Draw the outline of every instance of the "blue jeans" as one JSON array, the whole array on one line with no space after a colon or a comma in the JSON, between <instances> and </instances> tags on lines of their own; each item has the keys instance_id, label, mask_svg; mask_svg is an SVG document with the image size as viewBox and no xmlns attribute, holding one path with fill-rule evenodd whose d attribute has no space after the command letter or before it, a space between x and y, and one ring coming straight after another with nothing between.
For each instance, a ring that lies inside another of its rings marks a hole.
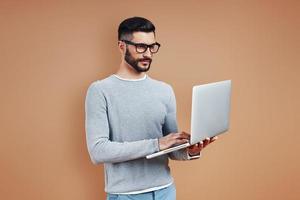
<instances>
[{"instance_id":1,"label":"blue jeans","mask_svg":"<svg viewBox=\"0 0 300 200\"><path fill-rule=\"evenodd\" d=\"M107 194L107 200L176 200L176 189L174 184L170 185L172 186L158 190L155 191L138 194L123 195L113 194Z\"/></svg>"}]
</instances>

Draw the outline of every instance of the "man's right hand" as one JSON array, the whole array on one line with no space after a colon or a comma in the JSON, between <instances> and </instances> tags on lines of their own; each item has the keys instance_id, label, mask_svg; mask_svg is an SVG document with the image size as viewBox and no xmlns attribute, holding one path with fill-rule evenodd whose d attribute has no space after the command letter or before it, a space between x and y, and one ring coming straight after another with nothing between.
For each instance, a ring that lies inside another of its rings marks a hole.
<instances>
[{"instance_id":1,"label":"man's right hand","mask_svg":"<svg viewBox=\"0 0 300 200\"><path fill-rule=\"evenodd\" d=\"M184 132L179 132L181 133L171 133L166 136L159 138L159 148L160 150L164 150L176 144L182 144L188 142L189 142L190 135L188 133Z\"/></svg>"}]
</instances>

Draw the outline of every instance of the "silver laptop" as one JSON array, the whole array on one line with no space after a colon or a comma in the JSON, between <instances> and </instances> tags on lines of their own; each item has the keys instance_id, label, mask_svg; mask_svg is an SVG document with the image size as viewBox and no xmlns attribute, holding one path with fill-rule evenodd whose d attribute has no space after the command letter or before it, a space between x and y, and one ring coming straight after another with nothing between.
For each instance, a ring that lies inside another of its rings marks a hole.
<instances>
[{"instance_id":1,"label":"silver laptop","mask_svg":"<svg viewBox=\"0 0 300 200\"><path fill-rule=\"evenodd\" d=\"M193 87L192 96L191 124L191 132L190 141L186 143L169 148L146 156L147 159L149 159L165 154L181 149L186 148L194 144L198 143L206 138L208 138L219 135L222 133L226 132L229 128L230 101L231 97L231 80L223 81L200 85Z\"/></svg>"}]
</instances>

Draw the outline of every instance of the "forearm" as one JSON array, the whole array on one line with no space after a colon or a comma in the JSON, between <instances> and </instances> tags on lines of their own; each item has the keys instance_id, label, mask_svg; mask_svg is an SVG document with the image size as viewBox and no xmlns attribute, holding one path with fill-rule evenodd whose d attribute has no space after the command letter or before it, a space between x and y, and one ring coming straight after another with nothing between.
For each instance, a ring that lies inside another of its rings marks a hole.
<instances>
[{"instance_id":1,"label":"forearm","mask_svg":"<svg viewBox=\"0 0 300 200\"><path fill-rule=\"evenodd\" d=\"M131 142L112 142L106 138L102 138L95 142L89 142L88 146L90 157L94 164L107 163L112 163L123 162L136 159L145 157L145 156L158 151L159 150L158 143L158 139L150 139Z\"/></svg>"}]
</instances>

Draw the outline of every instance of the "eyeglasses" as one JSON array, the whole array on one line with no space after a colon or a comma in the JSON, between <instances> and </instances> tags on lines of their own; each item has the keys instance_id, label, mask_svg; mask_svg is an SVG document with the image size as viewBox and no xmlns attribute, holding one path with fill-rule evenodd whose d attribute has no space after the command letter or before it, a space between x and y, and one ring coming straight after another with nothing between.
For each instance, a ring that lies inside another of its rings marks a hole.
<instances>
[{"instance_id":1,"label":"eyeglasses","mask_svg":"<svg viewBox=\"0 0 300 200\"><path fill-rule=\"evenodd\" d=\"M148 45L144 43L136 43L126 40L120 40L122 41L126 43L126 44L133 45L135 46L137 54L138 53L145 53L149 47L150 52L153 53L157 53L161 45L158 43L157 42L152 44Z\"/></svg>"}]
</instances>

